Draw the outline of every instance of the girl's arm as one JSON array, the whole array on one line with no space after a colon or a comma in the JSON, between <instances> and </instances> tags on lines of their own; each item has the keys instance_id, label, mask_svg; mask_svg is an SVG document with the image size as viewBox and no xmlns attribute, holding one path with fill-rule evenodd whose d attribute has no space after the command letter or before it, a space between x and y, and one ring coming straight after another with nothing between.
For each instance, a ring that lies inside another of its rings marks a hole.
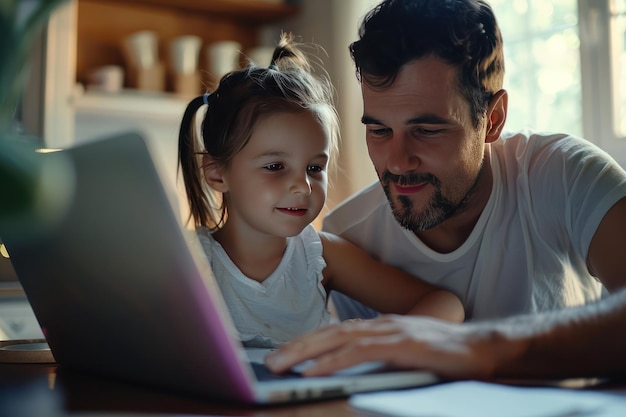
<instances>
[{"instance_id":1,"label":"girl's arm","mask_svg":"<svg viewBox=\"0 0 626 417\"><path fill-rule=\"evenodd\" d=\"M337 290L382 313L421 315L429 316L451 321L462 322L465 316L462 304L458 297L452 293L441 289L401 270L375 260L364 251L350 242L336 235L320 232L321 239L323 246L323 256L327 265L324 271L324 286L329 290Z\"/></svg>"}]
</instances>

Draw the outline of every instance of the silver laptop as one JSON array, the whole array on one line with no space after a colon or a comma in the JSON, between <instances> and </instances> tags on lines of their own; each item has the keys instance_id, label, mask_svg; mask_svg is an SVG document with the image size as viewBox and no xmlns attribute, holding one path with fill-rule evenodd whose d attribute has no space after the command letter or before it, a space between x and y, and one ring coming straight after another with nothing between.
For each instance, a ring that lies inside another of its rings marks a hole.
<instances>
[{"instance_id":1,"label":"silver laptop","mask_svg":"<svg viewBox=\"0 0 626 417\"><path fill-rule=\"evenodd\" d=\"M304 378L294 373L287 375L272 374L262 367L263 351L248 352L241 346L210 268L194 233L183 227L170 194L166 192L146 143L139 134L129 133L84 144L59 152L41 155L47 185L64 197L32 219L26 232L0 231L26 294L53 354L60 366L144 383L217 399L251 403L271 403L345 396L357 392L418 386L437 382L436 376L426 372L384 372L380 370L363 373L361 366L324 378Z\"/></svg>"},{"instance_id":2,"label":"silver laptop","mask_svg":"<svg viewBox=\"0 0 626 417\"><path fill-rule=\"evenodd\" d=\"M19 288L19 282L11 261L8 256L6 249L1 237L0 238L0 289L8 287L9 288Z\"/></svg>"}]
</instances>

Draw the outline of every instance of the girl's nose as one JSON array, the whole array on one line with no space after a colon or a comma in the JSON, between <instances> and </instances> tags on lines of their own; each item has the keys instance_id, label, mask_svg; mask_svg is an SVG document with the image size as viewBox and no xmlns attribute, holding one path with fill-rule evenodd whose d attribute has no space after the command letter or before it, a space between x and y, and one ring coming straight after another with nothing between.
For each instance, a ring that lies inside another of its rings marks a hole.
<instances>
[{"instance_id":1,"label":"girl's nose","mask_svg":"<svg viewBox=\"0 0 626 417\"><path fill-rule=\"evenodd\" d=\"M310 180L307 174L301 175L294 176L291 186L290 190L292 193L311 194L311 187Z\"/></svg>"}]
</instances>

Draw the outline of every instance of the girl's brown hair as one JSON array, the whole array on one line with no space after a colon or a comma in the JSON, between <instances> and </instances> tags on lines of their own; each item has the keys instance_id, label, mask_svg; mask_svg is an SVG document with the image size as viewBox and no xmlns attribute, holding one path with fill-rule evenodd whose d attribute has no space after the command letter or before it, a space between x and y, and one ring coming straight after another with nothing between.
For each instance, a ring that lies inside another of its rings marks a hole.
<instances>
[{"instance_id":1,"label":"girl's brown hair","mask_svg":"<svg viewBox=\"0 0 626 417\"><path fill-rule=\"evenodd\" d=\"M272 61L268 67L259 67L252 64L246 68L228 73L220 81L216 90L209 94L195 98L187 106L181 124L179 136L178 169L182 172L190 212L188 220L193 220L195 226L204 226L213 231L219 229L228 217L223 196L210 188L204 179L202 161L204 155L209 155L211 163L225 165L248 143L256 123L263 118L276 113L310 111L327 130L331 143L331 159L337 149L339 137L339 122L333 103L333 88L325 72L320 76L314 75L311 61L304 52L304 45L296 43L292 34L282 34L280 41L273 54ZM201 124L201 134L197 135L196 113L206 103L207 109Z\"/></svg>"}]
</instances>

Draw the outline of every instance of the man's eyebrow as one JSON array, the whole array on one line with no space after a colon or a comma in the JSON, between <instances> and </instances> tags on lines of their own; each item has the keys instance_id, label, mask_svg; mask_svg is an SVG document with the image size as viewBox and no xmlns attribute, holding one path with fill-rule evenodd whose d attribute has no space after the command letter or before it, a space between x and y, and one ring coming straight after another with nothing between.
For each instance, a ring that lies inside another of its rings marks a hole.
<instances>
[{"instance_id":1,"label":"man's eyebrow","mask_svg":"<svg viewBox=\"0 0 626 417\"><path fill-rule=\"evenodd\" d=\"M373 117L365 115L363 115L361 119L362 124L375 124L382 125L382 123L376 119L373 118Z\"/></svg>"},{"instance_id":2,"label":"man's eyebrow","mask_svg":"<svg viewBox=\"0 0 626 417\"><path fill-rule=\"evenodd\" d=\"M448 124L452 123L448 119L438 116L434 114L425 114L420 116L412 118L405 123L409 125L414 124Z\"/></svg>"},{"instance_id":3,"label":"man's eyebrow","mask_svg":"<svg viewBox=\"0 0 626 417\"><path fill-rule=\"evenodd\" d=\"M407 125L422 124L450 124L451 122L447 119L441 117L434 114L427 114L416 117L407 120L405 124ZM361 117L361 121L363 124L384 125L382 122L370 116L365 115Z\"/></svg>"}]
</instances>

